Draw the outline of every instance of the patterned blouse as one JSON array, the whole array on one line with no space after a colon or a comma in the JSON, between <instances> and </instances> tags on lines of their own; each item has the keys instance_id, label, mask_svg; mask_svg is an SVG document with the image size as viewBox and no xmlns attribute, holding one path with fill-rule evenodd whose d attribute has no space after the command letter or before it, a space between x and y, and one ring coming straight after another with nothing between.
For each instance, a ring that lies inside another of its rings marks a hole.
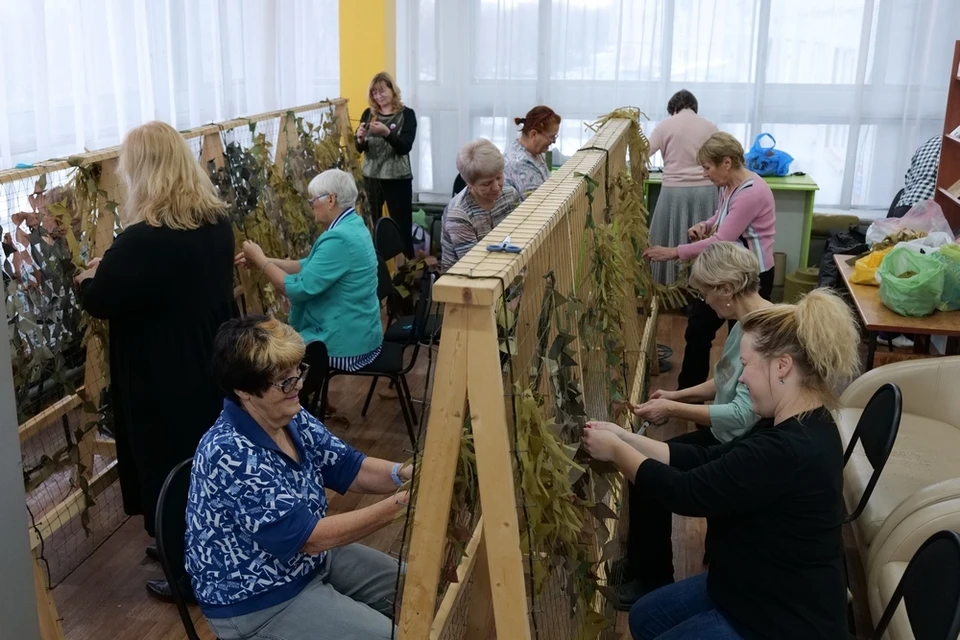
<instances>
[{"instance_id":1,"label":"patterned blouse","mask_svg":"<svg viewBox=\"0 0 960 640\"><path fill-rule=\"evenodd\" d=\"M450 268L515 209L520 202L520 197L515 189L505 184L499 197L490 211L485 210L479 206L470 193L469 187L464 189L452 199L443 213L441 243L442 254L441 261L441 269L444 273Z\"/></svg>"},{"instance_id":2,"label":"patterned blouse","mask_svg":"<svg viewBox=\"0 0 960 640\"><path fill-rule=\"evenodd\" d=\"M516 189L522 201L551 176L549 169L546 163L544 153L535 156L522 146L519 139L515 139L508 147L504 155L504 183Z\"/></svg>"}]
</instances>

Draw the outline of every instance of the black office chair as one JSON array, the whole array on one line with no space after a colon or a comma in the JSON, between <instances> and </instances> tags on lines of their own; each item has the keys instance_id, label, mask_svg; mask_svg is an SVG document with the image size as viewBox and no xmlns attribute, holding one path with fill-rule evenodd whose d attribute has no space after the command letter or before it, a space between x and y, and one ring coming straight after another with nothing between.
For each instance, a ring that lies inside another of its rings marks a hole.
<instances>
[{"instance_id":1,"label":"black office chair","mask_svg":"<svg viewBox=\"0 0 960 640\"><path fill-rule=\"evenodd\" d=\"M960 634L960 534L948 530L935 533L923 543L911 559L878 624L872 638L878 640L882 638L899 605L903 601L915 640L956 640Z\"/></svg>"},{"instance_id":2,"label":"black office chair","mask_svg":"<svg viewBox=\"0 0 960 640\"><path fill-rule=\"evenodd\" d=\"M330 379L339 375L372 377L373 379L360 415L365 416L373 395L377 380L381 377L388 377L397 391L401 410L410 439L415 449L416 441L415 427L417 418L410 391L405 377L412 369L416 363L420 346L424 342L426 335L427 318L432 305L432 291L433 275L426 271L420 281L420 295L416 305L409 340L404 343L383 341L381 352L373 362L359 370L350 372L331 368L323 384L320 411L324 414L327 401ZM405 364L407 348L413 349L409 362Z\"/></svg>"},{"instance_id":3,"label":"black office chair","mask_svg":"<svg viewBox=\"0 0 960 640\"><path fill-rule=\"evenodd\" d=\"M460 174L458 173L453 186L452 196L455 196L461 191L467 187L467 184Z\"/></svg>"},{"instance_id":4,"label":"black office chair","mask_svg":"<svg viewBox=\"0 0 960 640\"><path fill-rule=\"evenodd\" d=\"M168 475L161 489L156 510L156 542L161 565L186 634L188 640L200 640L186 604L189 594L192 594L192 586L184 565L186 524L186 513L192 465L192 459L187 459L176 466Z\"/></svg>"},{"instance_id":5,"label":"black office chair","mask_svg":"<svg viewBox=\"0 0 960 640\"><path fill-rule=\"evenodd\" d=\"M898 385L891 383L887 383L880 387L874 394L864 408L844 455L844 466L849 460L858 442L862 442L865 454L873 468L873 472L864 490L854 511L845 518L845 524L854 521L861 515L880 477L882 471L895 443L900 423L902 411L902 395Z\"/></svg>"},{"instance_id":6,"label":"black office chair","mask_svg":"<svg viewBox=\"0 0 960 640\"><path fill-rule=\"evenodd\" d=\"M329 359L326 344L317 340L306 345L305 355L303 360L310 368L299 395L302 406L310 413L322 421L325 417L322 413L318 413L323 384L329 372Z\"/></svg>"},{"instance_id":7,"label":"black office chair","mask_svg":"<svg viewBox=\"0 0 960 640\"><path fill-rule=\"evenodd\" d=\"M410 238L405 239L399 225L393 220L387 217L383 217L377 221L374 232L374 248L385 260L389 260L404 254L411 242Z\"/></svg>"}]
</instances>

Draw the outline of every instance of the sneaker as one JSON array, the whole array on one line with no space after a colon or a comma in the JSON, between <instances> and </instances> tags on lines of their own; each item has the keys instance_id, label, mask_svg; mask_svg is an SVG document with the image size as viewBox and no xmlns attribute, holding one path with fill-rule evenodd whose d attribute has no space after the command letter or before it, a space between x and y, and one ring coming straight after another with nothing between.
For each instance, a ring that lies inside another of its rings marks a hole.
<instances>
[{"instance_id":1,"label":"sneaker","mask_svg":"<svg viewBox=\"0 0 960 640\"><path fill-rule=\"evenodd\" d=\"M906 349L912 349L914 346L914 342L902 335L898 335L891 340L889 334L877 336L877 343L886 346L891 346L895 348Z\"/></svg>"},{"instance_id":2,"label":"sneaker","mask_svg":"<svg viewBox=\"0 0 960 640\"><path fill-rule=\"evenodd\" d=\"M627 558L623 557L609 563L607 569L606 583L611 587L616 587L632 579L632 571Z\"/></svg>"}]
</instances>

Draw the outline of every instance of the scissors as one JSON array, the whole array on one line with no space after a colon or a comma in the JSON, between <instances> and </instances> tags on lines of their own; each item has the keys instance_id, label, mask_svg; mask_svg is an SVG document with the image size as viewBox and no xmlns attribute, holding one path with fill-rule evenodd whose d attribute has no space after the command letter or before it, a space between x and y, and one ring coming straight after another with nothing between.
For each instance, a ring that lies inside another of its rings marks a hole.
<instances>
[{"instance_id":1,"label":"scissors","mask_svg":"<svg viewBox=\"0 0 960 640\"><path fill-rule=\"evenodd\" d=\"M648 428L652 426L662 426L668 422L668 419L664 419L655 422L648 420L644 420L639 427L636 432L637 435L644 435Z\"/></svg>"},{"instance_id":2,"label":"scissors","mask_svg":"<svg viewBox=\"0 0 960 640\"><path fill-rule=\"evenodd\" d=\"M488 245L486 249L490 252L496 252L519 253L523 250L520 247L511 243L511 238L508 234L502 242Z\"/></svg>"}]
</instances>

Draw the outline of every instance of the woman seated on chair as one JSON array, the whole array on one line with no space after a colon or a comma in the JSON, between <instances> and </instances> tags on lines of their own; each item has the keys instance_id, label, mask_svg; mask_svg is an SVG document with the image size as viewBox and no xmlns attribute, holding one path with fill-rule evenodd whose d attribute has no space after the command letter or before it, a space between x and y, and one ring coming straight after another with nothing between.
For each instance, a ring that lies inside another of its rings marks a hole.
<instances>
[{"instance_id":1,"label":"woman seated on chair","mask_svg":"<svg viewBox=\"0 0 960 640\"><path fill-rule=\"evenodd\" d=\"M682 443L708 447L730 442L748 431L759 418L754 414L748 389L739 379L744 369L740 359L741 330L739 322L750 312L772 306L759 295L759 263L756 257L739 243L717 242L707 247L694 261L690 274L690 284L701 292L700 298L713 308L721 318L737 320L724 344L721 358L714 366L712 379L698 386L679 391L655 390L650 400L634 410L638 417L656 424L672 418L709 426L670 439L667 443ZM630 522L626 561L622 561L611 577L621 582L619 590L619 609L625 611L644 594L674 581L671 534L672 518L670 511L663 509L650 493L634 489L630 491Z\"/></svg>"},{"instance_id":2,"label":"woman seated on chair","mask_svg":"<svg viewBox=\"0 0 960 640\"><path fill-rule=\"evenodd\" d=\"M504 174L506 183L517 191L521 199L525 199L549 178L550 171L544 155L556 141L561 121L561 117L548 106L539 105L530 110L525 117L514 118L515 125L522 127L520 136L508 146L504 156L505 160Z\"/></svg>"},{"instance_id":3,"label":"woman seated on chair","mask_svg":"<svg viewBox=\"0 0 960 640\"><path fill-rule=\"evenodd\" d=\"M345 171L331 169L316 176L307 186L315 220L326 229L316 241L307 257L300 260L268 258L257 243L245 240L242 253L236 256L237 263L261 271L278 292L286 295L292 303L289 321L307 343L320 341L325 344L331 366L342 371L355 371L373 362L380 353L383 337L379 300L377 296L377 260L370 233L354 206L358 195L355 180Z\"/></svg>"},{"instance_id":4,"label":"woman seated on chair","mask_svg":"<svg viewBox=\"0 0 960 640\"><path fill-rule=\"evenodd\" d=\"M447 271L506 217L520 202L520 196L514 188L504 184L504 157L493 143L485 139L479 139L467 143L460 149L457 159L457 169L468 185L454 197L447 206L442 217L441 256L441 271Z\"/></svg>"},{"instance_id":5,"label":"woman seated on chair","mask_svg":"<svg viewBox=\"0 0 960 640\"><path fill-rule=\"evenodd\" d=\"M411 467L365 456L328 432L322 423L301 408L297 395L306 371L302 361L305 351L304 341L291 327L276 320L254 315L225 322L214 340L213 376L227 396L220 417L202 438L194 458L187 511L186 564L200 608L216 635L223 640L266 638L291 640L391 638L398 561L356 542L390 523L407 507L408 493L397 488L411 478ZM326 490L390 496L376 503L347 513L327 516Z\"/></svg>"},{"instance_id":6,"label":"woman seated on chair","mask_svg":"<svg viewBox=\"0 0 960 640\"><path fill-rule=\"evenodd\" d=\"M838 404L833 388L857 374L859 329L846 302L824 290L815 290L795 305L776 305L752 311L743 318L740 351L743 370L740 376L761 419L744 437L712 447L678 442L664 443L630 433L611 423L589 422L582 441L587 452L597 460L612 461L625 476L634 480L633 490L644 492L664 510L709 520L706 547L711 558L708 572L661 588L639 599L629 613L633 639L762 638L793 640L846 638L846 589L841 528L843 516L842 493L843 448L837 427L828 410Z\"/></svg>"}]
</instances>

